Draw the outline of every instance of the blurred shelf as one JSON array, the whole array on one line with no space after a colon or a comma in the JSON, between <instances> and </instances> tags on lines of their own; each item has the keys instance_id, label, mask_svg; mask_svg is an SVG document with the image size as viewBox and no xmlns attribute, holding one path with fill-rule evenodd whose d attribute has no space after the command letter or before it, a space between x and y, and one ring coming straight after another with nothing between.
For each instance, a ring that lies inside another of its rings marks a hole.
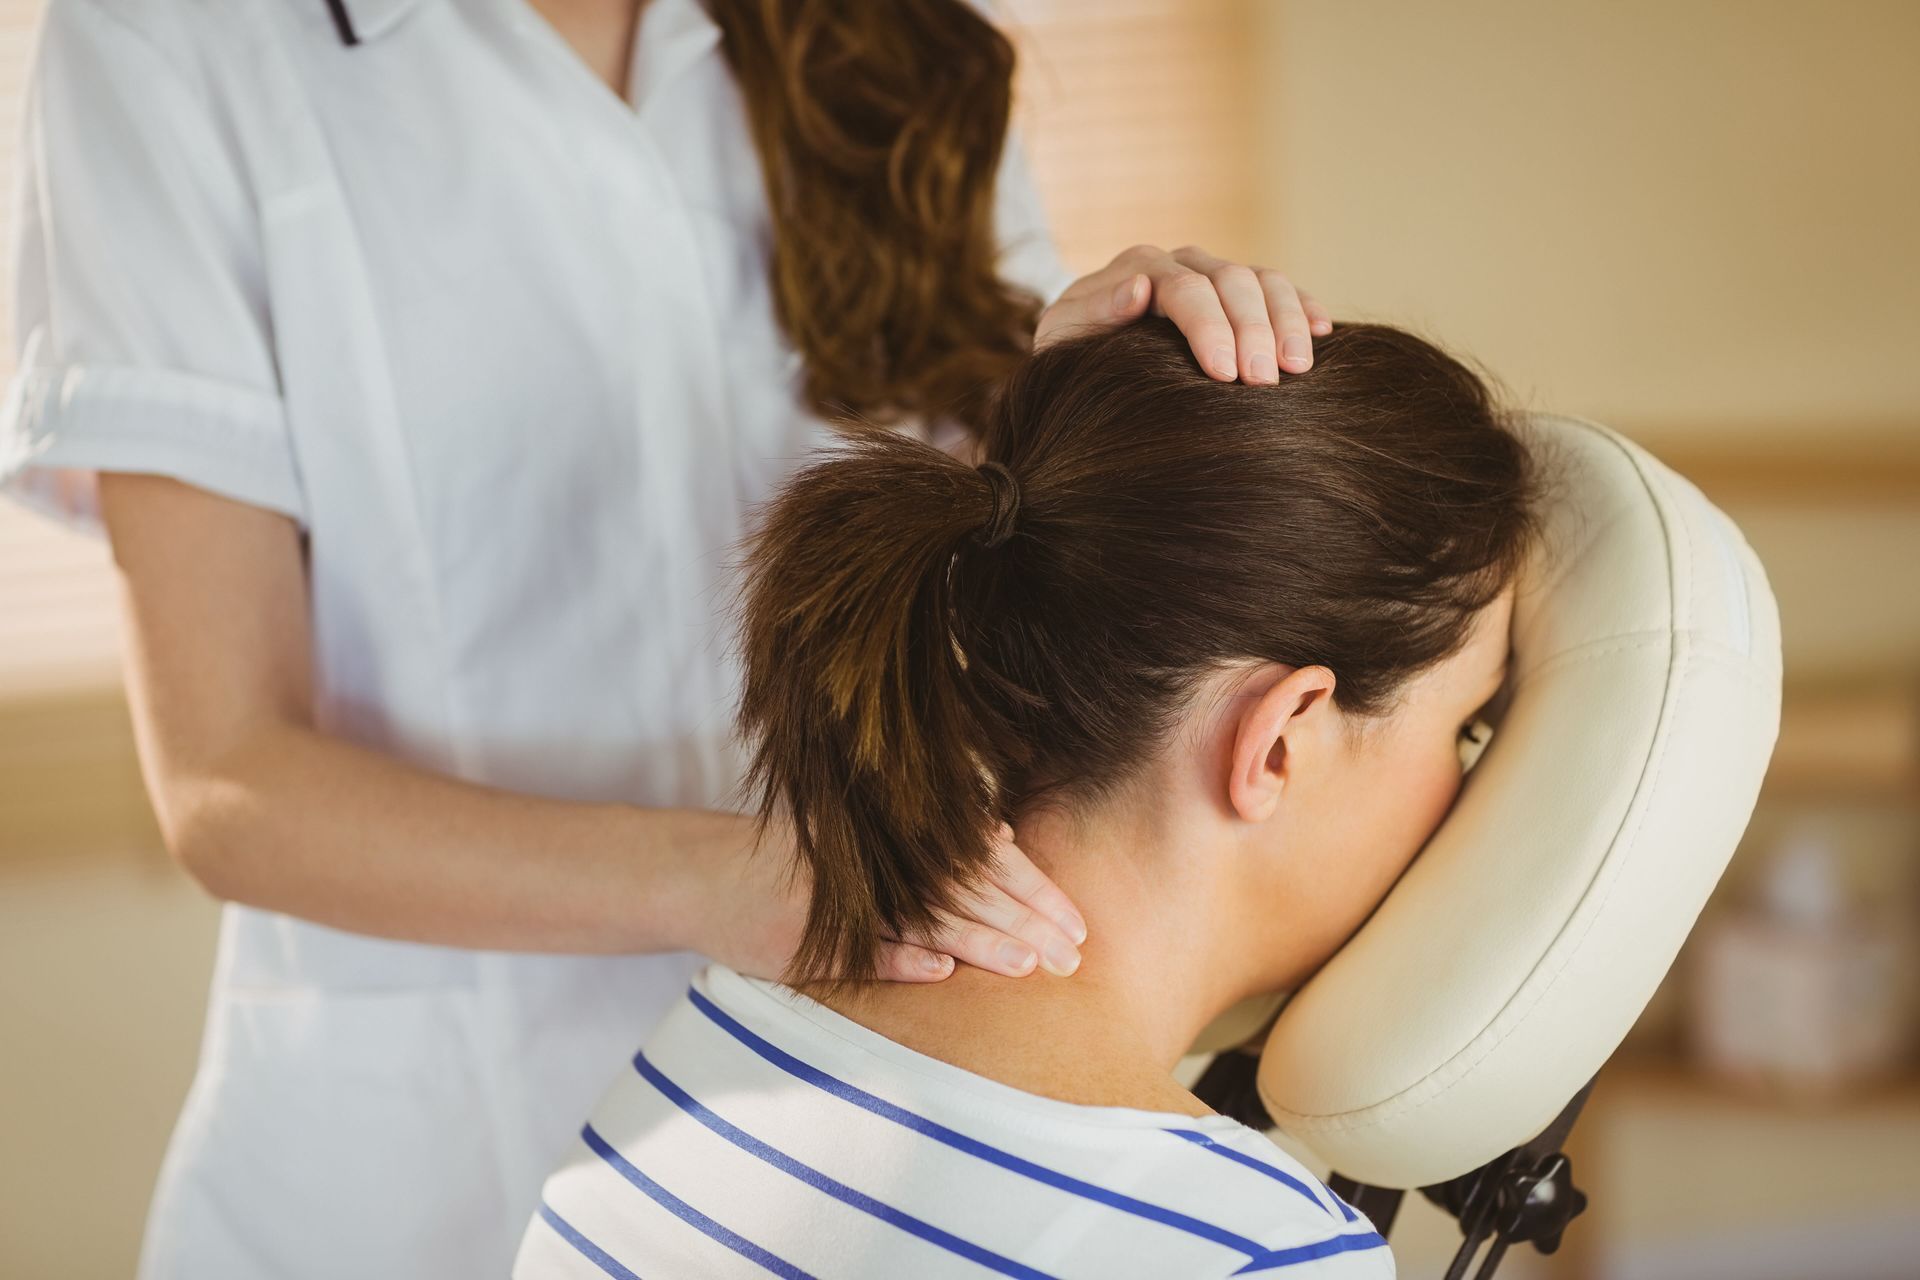
<instances>
[{"instance_id":1,"label":"blurred shelf","mask_svg":"<svg viewBox=\"0 0 1920 1280\"><path fill-rule=\"evenodd\" d=\"M1900 1077L1821 1100L1756 1097L1706 1078L1675 1057L1622 1054L1605 1067L1573 1136L1576 1179L1593 1199L1583 1235L1588 1265L1572 1273L1588 1277L1736 1277L1763 1280L1909 1275L1920 1250L1920 1069L1910 1065Z\"/></svg>"},{"instance_id":2,"label":"blurred shelf","mask_svg":"<svg viewBox=\"0 0 1920 1280\"><path fill-rule=\"evenodd\" d=\"M1732 447L1702 446L1698 439L1738 439L1738 432L1701 430L1697 423L1660 429L1646 427L1628 432L1668 465L1690 479L1716 502L1920 506L1920 422L1909 424L1841 424L1804 430L1798 444L1788 445L1775 440Z\"/></svg>"},{"instance_id":3,"label":"blurred shelf","mask_svg":"<svg viewBox=\"0 0 1920 1280\"><path fill-rule=\"evenodd\" d=\"M1902 805L1920 805L1920 691L1904 680L1875 685L1821 690L1789 687L1783 699L1779 739L1765 779L1763 796L1769 799L1855 799Z\"/></svg>"},{"instance_id":4,"label":"blurred shelf","mask_svg":"<svg viewBox=\"0 0 1920 1280\"><path fill-rule=\"evenodd\" d=\"M1619 1051L1602 1070L1590 1105L1603 1106L1625 1102L1647 1102L1663 1106L1678 1105L1735 1118L1747 1116L1763 1120L1827 1120L1855 1117L1865 1113L1909 1114L1920 1123L1920 1063L1910 1063L1899 1073L1884 1079L1860 1083L1830 1094L1791 1095L1762 1092L1709 1076L1680 1054L1646 1048Z\"/></svg>"}]
</instances>

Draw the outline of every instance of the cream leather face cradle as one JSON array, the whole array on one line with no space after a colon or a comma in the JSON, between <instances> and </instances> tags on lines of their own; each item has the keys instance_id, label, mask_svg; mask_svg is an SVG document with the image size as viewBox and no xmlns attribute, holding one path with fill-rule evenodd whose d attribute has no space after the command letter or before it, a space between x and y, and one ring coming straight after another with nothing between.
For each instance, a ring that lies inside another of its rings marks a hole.
<instances>
[{"instance_id":1,"label":"cream leather face cradle","mask_svg":"<svg viewBox=\"0 0 1920 1280\"><path fill-rule=\"evenodd\" d=\"M1198 1053L1245 1042L1281 1004L1261 1057L1259 1094L1277 1126L1351 1179L1383 1187L1427 1186L1467 1172L1540 1133L1614 1052L1666 973L1745 829L1778 731L1781 676L1779 615L1762 566L1731 521L1686 480L1617 432L1583 419L1533 414L1523 427L1554 473L1545 533L1515 593L1510 684L1487 714L1499 732L1483 745L1452 812L1366 924L1299 992L1238 1005L1201 1036Z\"/></svg>"}]
</instances>

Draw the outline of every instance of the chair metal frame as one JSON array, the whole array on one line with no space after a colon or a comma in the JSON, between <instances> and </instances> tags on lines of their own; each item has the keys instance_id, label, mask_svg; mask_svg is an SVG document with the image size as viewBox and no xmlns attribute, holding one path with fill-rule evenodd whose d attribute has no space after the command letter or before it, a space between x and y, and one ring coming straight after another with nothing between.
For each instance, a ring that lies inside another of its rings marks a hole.
<instances>
[{"instance_id":1,"label":"chair metal frame","mask_svg":"<svg viewBox=\"0 0 1920 1280\"><path fill-rule=\"evenodd\" d=\"M1595 1083L1590 1079L1538 1136L1484 1164L1447 1181L1418 1188L1425 1197L1458 1221L1464 1238L1443 1280L1463 1280L1483 1244L1488 1250L1472 1280L1489 1280L1509 1247L1526 1241L1543 1254L1555 1253L1567 1227L1588 1205L1587 1195L1574 1185L1571 1161L1561 1148ZM1274 1126L1257 1089L1258 1056L1237 1049L1217 1055L1194 1086L1195 1095L1217 1111L1263 1132ZM1336 1194L1369 1219L1382 1237L1388 1237L1406 1191L1364 1184L1334 1172L1326 1183Z\"/></svg>"}]
</instances>

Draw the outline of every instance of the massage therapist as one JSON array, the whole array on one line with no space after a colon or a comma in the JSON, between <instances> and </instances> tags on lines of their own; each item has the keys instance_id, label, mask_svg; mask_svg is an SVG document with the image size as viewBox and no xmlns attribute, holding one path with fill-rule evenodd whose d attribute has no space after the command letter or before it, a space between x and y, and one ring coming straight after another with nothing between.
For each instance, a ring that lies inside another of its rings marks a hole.
<instances>
[{"instance_id":1,"label":"massage therapist","mask_svg":"<svg viewBox=\"0 0 1920 1280\"><path fill-rule=\"evenodd\" d=\"M0 414L0 480L107 531L124 585L128 689L146 780L170 852L226 906L201 1063L156 1190L141 1269L150 1278L504 1275L542 1180L593 1101L706 954L752 975L775 976L799 939L807 893L783 847L752 856L751 821L731 811L742 764L729 734L738 680L725 629L732 558L758 503L825 434L824 415L852 413L957 440L980 393L1037 339L1156 312L1172 317L1215 378L1269 381L1304 370L1326 313L1277 273L1140 245L1076 282L1061 269L1008 125L1011 47L968 0L202 0L49 0L26 101L12 302L20 363ZM1012 975L1073 969L1084 927L1067 899L1009 842L994 879L940 935L899 941L884 962L894 980L939 981L957 960Z\"/></svg>"}]
</instances>

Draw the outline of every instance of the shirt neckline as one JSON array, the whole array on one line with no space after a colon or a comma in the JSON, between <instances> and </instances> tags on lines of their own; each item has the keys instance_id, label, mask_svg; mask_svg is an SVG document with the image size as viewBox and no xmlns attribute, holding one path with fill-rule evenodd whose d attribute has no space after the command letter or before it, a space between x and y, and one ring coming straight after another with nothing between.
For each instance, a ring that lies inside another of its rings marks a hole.
<instances>
[{"instance_id":1,"label":"shirt neckline","mask_svg":"<svg viewBox=\"0 0 1920 1280\"><path fill-rule=\"evenodd\" d=\"M1071 1125L1144 1130L1183 1130L1213 1137L1254 1136L1265 1146L1273 1145L1254 1129L1226 1115L1200 1116L1142 1108L1081 1104L1030 1093L904 1046L793 989L769 980L745 976L715 961L697 977L717 1003L749 1006L763 1026L785 1022L796 1016L864 1056L988 1103L997 1114L1023 1113Z\"/></svg>"},{"instance_id":2,"label":"shirt neckline","mask_svg":"<svg viewBox=\"0 0 1920 1280\"><path fill-rule=\"evenodd\" d=\"M722 30L699 0L646 0L635 23L623 93L600 78L559 30L528 0L500 0L510 12L513 24L569 64L569 72L607 106L633 122L641 119L668 84L721 47Z\"/></svg>"}]
</instances>

